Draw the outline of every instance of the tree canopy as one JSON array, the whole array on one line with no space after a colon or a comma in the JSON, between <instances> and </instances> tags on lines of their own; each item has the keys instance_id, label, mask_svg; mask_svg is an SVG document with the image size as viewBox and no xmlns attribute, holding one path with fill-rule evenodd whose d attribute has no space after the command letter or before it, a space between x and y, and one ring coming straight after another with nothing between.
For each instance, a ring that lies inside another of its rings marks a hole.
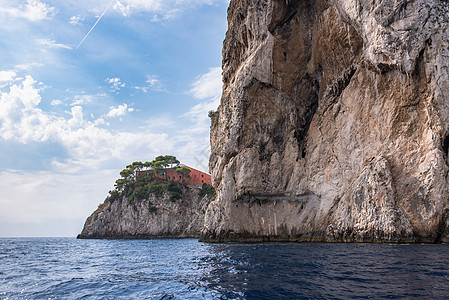
<instances>
[{"instance_id":1,"label":"tree canopy","mask_svg":"<svg viewBox=\"0 0 449 300\"><path fill-rule=\"evenodd\" d=\"M188 180L190 177L191 170L186 167L179 167L180 162L175 156L169 155L157 156L154 160L145 162L137 161L128 165L120 173L121 178L117 179L115 183L115 189L110 191L106 201L112 202L122 197L127 197L129 204L136 200L148 199L151 194L160 196L165 193L169 193L169 200L174 202L182 197L184 187L181 182L168 181L166 169L173 168L177 174ZM211 185L203 184L199 190L199 195L203 196L207 195L211 196L215 196L215 191ZM162 181L160 175L154 176L165 172L166 179Z\"/></svg>"}]
</instances>

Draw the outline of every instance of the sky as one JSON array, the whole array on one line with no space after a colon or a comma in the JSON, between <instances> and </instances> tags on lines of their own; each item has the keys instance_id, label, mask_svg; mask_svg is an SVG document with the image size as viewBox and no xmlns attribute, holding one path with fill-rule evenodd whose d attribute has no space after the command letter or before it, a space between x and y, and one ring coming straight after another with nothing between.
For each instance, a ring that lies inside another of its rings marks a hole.
<instances>
[{"instance_id":1,"label":"sky","mask_svg":"<svg viewBox=\"0 0 449 300\"><path fill-rule=\"evenodd\" d=\"M222 87L221 72L221 49L227 26L226 11L230 0L0 0L0 143L0 237L76 236L81 230L85 220L107 196L122 169L132 161L150 161L159 155L173 154L183 163L203 171L208 171L210 111L218 107Z\"/></svg>"}]
</instances>

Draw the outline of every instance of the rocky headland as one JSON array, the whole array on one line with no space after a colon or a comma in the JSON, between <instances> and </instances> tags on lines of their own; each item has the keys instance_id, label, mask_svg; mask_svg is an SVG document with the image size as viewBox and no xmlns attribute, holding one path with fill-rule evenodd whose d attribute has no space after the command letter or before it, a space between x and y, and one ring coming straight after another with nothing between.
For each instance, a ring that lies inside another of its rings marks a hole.
<instances>
[{"instance_id":1,"label":"rocky headland","mask_svg":"<svg viewBox=\"0 0 449 300\"><path fill-rule=\"evenodd\" d=\"M204 221L204 217L208 204L215 198L215 191L211 185L205 182L201 183L200 178L211 178L207 174L186 166L181 166L175 156L157 156L152 162L133 162L120 172L121 177L116 181L114 189L110 191L109 195L87 219L81 233L77 237L81 239L129 239L152 238L194 238L199 237Z\"/></svg>"},{"instance_id":2,"label":"rocky headland","mask_svg":"<svg viewBox=\"0 0 449 300\"><path fill-rule=\"evenodd\" d=\"M377 0L231 0L228 12L228 29L223 50L223 93L219 109L212 114L210 168L218 197L209 206L205 218L201 241L282 241L449 242L449 179L448 175L449 121L449 2L440 0Z\"/></svg>"}]
</instances>

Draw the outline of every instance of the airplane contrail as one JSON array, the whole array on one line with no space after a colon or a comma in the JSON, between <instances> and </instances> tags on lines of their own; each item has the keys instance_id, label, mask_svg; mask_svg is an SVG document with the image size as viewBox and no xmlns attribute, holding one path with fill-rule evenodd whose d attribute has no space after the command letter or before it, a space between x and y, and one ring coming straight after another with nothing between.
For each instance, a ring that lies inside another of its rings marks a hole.
<instances>
[{"instance_id":1,"label":"airplane contrail","mask_svg":"<svg viewBox=\"0 0 449 300\"><path fill-rule=\"evenodd\" d=\"M77 51L80 46L81 46L84 41L89 35L108 10L112 4L115 0L112 0L103 12L99 17L95 23L85 36L83 38L80 42L76 48Z\"/></svg>"}]
</instances>

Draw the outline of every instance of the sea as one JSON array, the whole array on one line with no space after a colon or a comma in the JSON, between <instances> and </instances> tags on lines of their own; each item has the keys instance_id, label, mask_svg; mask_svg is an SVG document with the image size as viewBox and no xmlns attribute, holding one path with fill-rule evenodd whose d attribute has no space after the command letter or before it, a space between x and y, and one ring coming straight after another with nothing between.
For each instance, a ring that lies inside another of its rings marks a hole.
<instances>
[{"instance_id":1,"label":"sea","mask_svg":"<svg viewBox=\"0 0 449 300\"><path fill-rule=\"evenodd\" d=\"M231 243L217 244L201 243L194 239L128 240L78 240L74 238L0 238L0 295L1 299L178 299L449 299L449 244L371 244L355 243L351 244L317 243L269 243L251 244Z\"/></svg>"}]
</instances>

